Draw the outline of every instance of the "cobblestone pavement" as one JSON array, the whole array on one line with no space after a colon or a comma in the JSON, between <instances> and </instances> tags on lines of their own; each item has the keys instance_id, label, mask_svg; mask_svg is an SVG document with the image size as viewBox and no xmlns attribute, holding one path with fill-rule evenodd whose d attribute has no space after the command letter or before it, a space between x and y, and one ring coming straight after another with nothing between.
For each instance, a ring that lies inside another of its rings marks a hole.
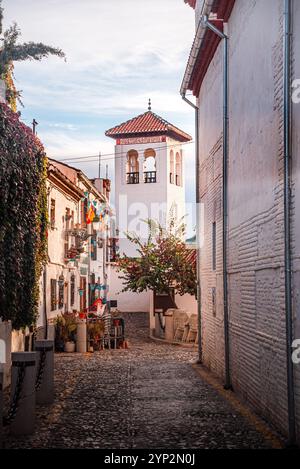
<instances>
[{"instance_id":1,"label":"cobblestone pavement","mask_svg":"<svg viewBox=\"0 0 300 469\"><path fill-rule=\"evenodd\" d=\"M17 439L6 436L6 448L91 448L120 449L143 448L147 449L172 448L185 449L208 448L268 448L270 444L210 386L204 382L192 368L191 361L196 358L195 352L189 349L154 342L148 339L148 327L146 315L133 313L125 315L127 329L130 345L128 350L105 351L92 354L60 354L56 356L56 400L52 407L38 407L36 431L34 435Z\"/></svg>"}]
</instances>

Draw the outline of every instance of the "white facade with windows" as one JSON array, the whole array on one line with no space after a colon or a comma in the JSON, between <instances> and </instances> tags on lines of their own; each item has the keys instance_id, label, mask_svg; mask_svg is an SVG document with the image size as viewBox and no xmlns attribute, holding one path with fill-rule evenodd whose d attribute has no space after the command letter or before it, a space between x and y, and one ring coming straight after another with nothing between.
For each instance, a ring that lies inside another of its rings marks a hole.
<instances>
[{"instance_id":1,"label":"white facade with windows","mask_svg":"<svg viewBox=\"0 0 300 469\"><path fill-rule=\"evenodd\" d=\"M48 261L40 282L40 301L38 327L45 326L46 320L50 321L61 313L74 311L83 312L92 305L94 299L98 296L104 296L104 291L94 287L106 284L107 261L109 214L100 222L87 223L89 206L98 207L103 205L109 209L107 196L95 187L97 180L92 183L81 171L53 160L49 160L47 188L49 224L48 235Z\"/></svg>"}]
</instances>

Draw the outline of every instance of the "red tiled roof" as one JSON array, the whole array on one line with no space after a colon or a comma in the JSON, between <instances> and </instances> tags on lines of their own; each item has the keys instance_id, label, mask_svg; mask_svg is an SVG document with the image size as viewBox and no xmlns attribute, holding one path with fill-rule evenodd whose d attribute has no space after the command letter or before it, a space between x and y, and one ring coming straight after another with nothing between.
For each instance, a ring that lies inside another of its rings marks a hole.
<instances>
[{"instance_id":1,"label":"red tiled roof","mask_svg":"<svg viewBox=\"0 0 300 469\"><path fill-rule=\"evenodd\" d=\"M187 89L193 91L194 96L198 96L200 91L201 86L210 64L214 56L221 41L220 37L207 28L202 43L202 44L198 52L196 60L195 60ZM228 22L236 0L214 0L211 12L217 15L217 19L212 19L211 22L219 29L223 31L224 23ZM190 54L189 61L193 58L193 46ZM189 3L193 0L185 0ZM195 44L196 37L193 43Z\"/></svg>"},{"instance_id":2,"label":"red tiled roof","mask_svg":"<svg viewBox=\"0 0 300 469\"><path fill-rule=\"evenodd\" d=\"M157 135L166 135L183 142L192 140L192 137L168 122L151 111L149 111L106 131L104 135L117 139L117 138L126 137Z\"/></svg>"},{"instance_id":3,"label":"red tiled roof","mask_svg":"<svg viewBox=\"0 0 300 469\"><path fill-rule=\"evenodd\" d=\"M188 262L194 267L196 267L197 261L197 250L193 248L191 248L186 250L186 258L187 262Z\"/></svg>"}]
</instances>

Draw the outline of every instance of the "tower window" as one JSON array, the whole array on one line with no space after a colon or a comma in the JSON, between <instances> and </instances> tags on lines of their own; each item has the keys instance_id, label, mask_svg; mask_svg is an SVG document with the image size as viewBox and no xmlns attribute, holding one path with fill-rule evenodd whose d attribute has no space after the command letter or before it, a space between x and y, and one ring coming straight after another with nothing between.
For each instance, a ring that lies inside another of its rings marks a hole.
<instances>
[{"instance_id":1,"label":"tower window","mask_svg":"<svg viewBox=\"0 0 300 469\"><path fill-rule=\"evenodd\" d=\"M175 180L174 161L174 152L175 151L171 150L170 155L170 183L173 184L174 184Z\"/></svg>"},{"instance_id":2,"label":"tower window","mask_svg":"<svg viewBox=\"0 0 300 469\"><path fill-rule=\"evenodd\" d=\"M154 150L152 149L147 149L144 154L144 163L143 167L144 175L144 183L156 183L157 181L156 160L156 154Z\"/></svg>"},{"instance_id":3,"label":"tower window","mask_svg":"<svg viewBox=\"0 0 300 469\"><path fill-rule=\"evenodd\" d=\"M175 182L177 186L182 186L182 160L181 153L177 152L176 155L176 169Z\"/></svg>"}]
</instances>

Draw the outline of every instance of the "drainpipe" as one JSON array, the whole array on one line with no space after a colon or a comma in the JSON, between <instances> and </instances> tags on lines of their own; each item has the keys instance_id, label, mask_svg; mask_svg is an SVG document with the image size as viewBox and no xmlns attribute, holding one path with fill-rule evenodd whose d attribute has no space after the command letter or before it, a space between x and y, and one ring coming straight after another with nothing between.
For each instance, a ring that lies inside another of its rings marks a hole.
<instances>
[{"instance_id":1,"label":"drainpipe","mask_svg":"<svg viewBox=\"0 0 300 469\"><path fill-rule=\"evenodd\" d=\"M190 105L195 111L195 163L196 185L196 239L197 265L196 269L197 273L197 304L198 326L198 363L202 365L202 327L201 304L201 292L200 269L200 165L199 142L199 107L197 106L188 99L187 99L185 94L186 93L182 94L182 99Z\"/></svg>"},{"instance_id":2,"label":"drainpipe","mask_svg":"<svg viewBox=\"0 0 300 469\"><path fill-rule=\"evenodd\" d=\"M291 242L291 221L290 216L291 194L291 171L292 151L291 128L291 14L292 10L291 5L291 0L285 0L284 11L284 220L285 242L285 296L286 318L286 335L287 357L288 418L289 432L289 445L296 445L295 404L294 379L294 374L292 358L293 326L292 295L292 283Z\"/></svg>"},{"instance_id":3,"label":"drainpipe","mask_svg":"<svg viewBox=\"0 0 300 469\"><path fill-rule=\"evenodd\" d=\"M230 370L230 353L229 330L228 290L227 265L228 222L228 153L229 131L229 116L228 112L229 104L229 98L228 75L229 69L228 65L229 61L228 36L209 21L208 17L204 16L202 21L205 26L217 35L223 40L224 47L223 70L223 235L222 239L223 247L223 290L224 312L224 333L225 355L225 383L224 388L228 390L232 389Z\"/></svg>"}]
</instances>

